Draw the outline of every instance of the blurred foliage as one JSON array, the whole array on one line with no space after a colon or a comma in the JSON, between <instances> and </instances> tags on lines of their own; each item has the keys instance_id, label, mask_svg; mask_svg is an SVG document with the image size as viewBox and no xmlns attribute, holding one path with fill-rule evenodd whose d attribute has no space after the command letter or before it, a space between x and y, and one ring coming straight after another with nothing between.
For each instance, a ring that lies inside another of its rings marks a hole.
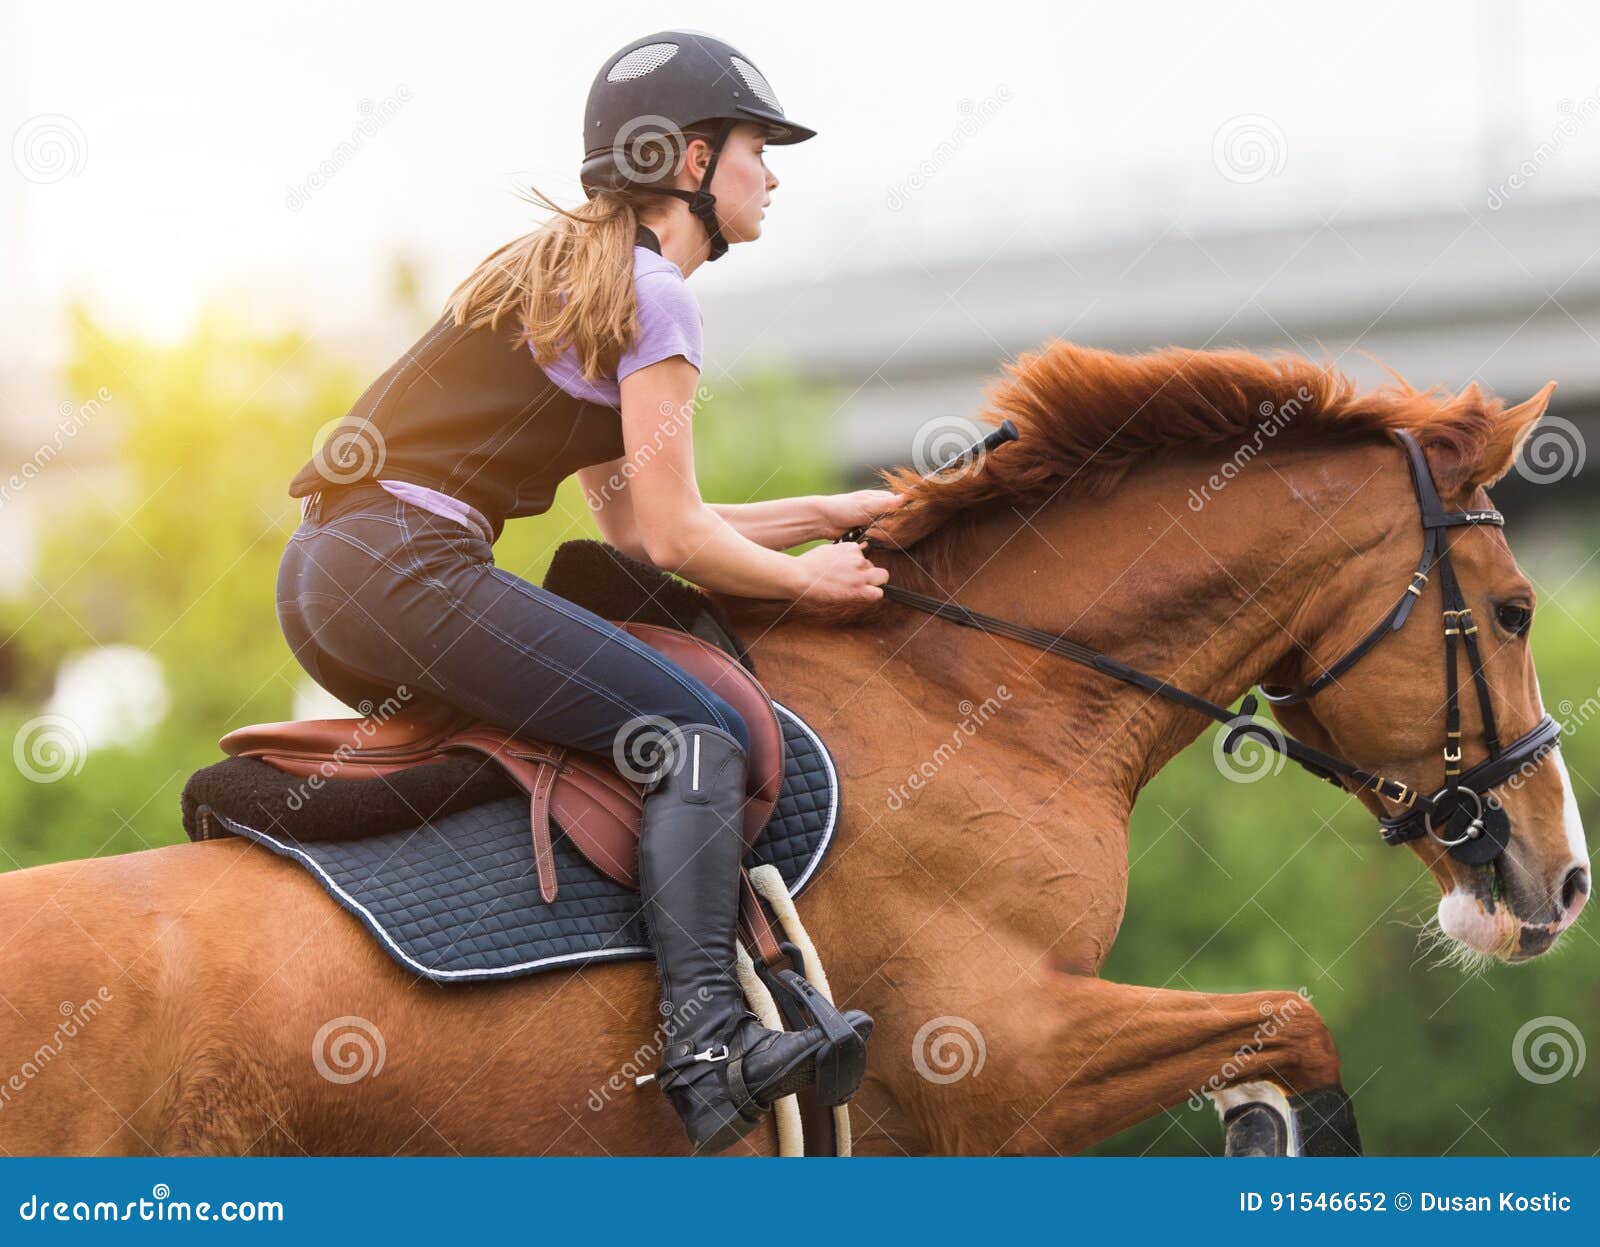
<instances>
[{"instance_id":1,"label":"blurred foliage","mask_svg":"<svg viewBox=\"0 0 1600 1247\"><path fill-rule=\"evenodd\" d=\"M161 729L137 748L97 750L76 779L53 784L0 781L0 864L7 868L149 847L181 840L176 798L189 772L216 760L215 738L229 726L287 717L301 673L278 632L274 609L276 564L299 511L284 489L323 426L344 413L369 378L295 333L266 336L214 313L188 339L167 347L113 334L79 314L67 388L76 403L105 387L112 397L57 465L43 525L32 593L0 603L8 684L0 698L0 733L11 740L48 697L53 673L68 653L120 641L148 650L167 673L174 704ZM1173 763L1146 792L1133 822L1128 910L1107 978L1209 992L1305 987L1335 1034L1370 1150L1401 1153L1592 1153L1600 1056L1575 1078L1537 1086L1516 1073L1511 1042L1522 1023L1545 1014L1569 1018L1588 1036L1600 1035L1600 945L1590 920L1547 959L1469 979L1418 954L1416 925L1435 903L1434 887L1409 852L1383 849L1365 812L1353 801L1290 768L1274 780L1247 788L1220 780L1211 762L1209 735ZM825 454L830 398L781 375L721 380L696 420L697 470L707 499L740 502L844 487ZM1600 593L1566 573L1583 557L1555 558L1535 637L1543 686L1552 705L1593 695L1597 644L1584 624ZM561 540L597 534L574 482L566 483L549 514L510 525L496 552L506 569L538 581ZM1211 1108L1177 1108L1106 1143L1102 1152L1216 1153L1221 1134ZM1565 749L1574 776L1600 773L1600 727L1572 735ZM1600 818L1596 794L1579 779L1580 801L1590 819ZM403 265L394 286L415 294Z\"/></svg>"}]
</instances>

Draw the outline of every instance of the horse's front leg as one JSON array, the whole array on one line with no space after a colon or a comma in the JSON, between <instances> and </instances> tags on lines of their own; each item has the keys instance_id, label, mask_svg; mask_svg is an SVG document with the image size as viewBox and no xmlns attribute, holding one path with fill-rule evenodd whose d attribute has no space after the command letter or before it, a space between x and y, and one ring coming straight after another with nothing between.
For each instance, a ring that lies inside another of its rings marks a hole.
<instances>
[{"instance_id":1,"label":"horse's front leg","mask_svg":"<svg viewBox=\"0 0 1600 1247\"><path fill-rule=\"evenodd\" d=\"M964 1152L1076 1152L1200 1094L1210 1095L1227 1124L1230 1154L1351 1154L1360 1150L1331 1035L1308 999L1292 991L1217 995L1119 984L1095 978L1035 970L950 1016L892 1059L908 1061L911 1075L893 1079L896 1104L918 1121L932 1149ZM982 1047L983 1065L974 1075L946 1082L941 1060Z\"/></svg>"}]
</instances>

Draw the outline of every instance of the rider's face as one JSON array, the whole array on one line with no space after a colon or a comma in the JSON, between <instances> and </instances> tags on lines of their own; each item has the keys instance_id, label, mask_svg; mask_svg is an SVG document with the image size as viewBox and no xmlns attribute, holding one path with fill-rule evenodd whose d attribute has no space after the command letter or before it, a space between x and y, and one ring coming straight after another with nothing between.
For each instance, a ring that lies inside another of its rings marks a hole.
<instances>
[{"instance_id":1,"label":"rider's face","mask_svg":"<svg viewBox=\"0 0 1600 1247\"><path fill-rule=\"evenodd\" d=\"M716 198L716 211L724 237L729 244L753 240L760 236L765 209L779 181L763 162L766 137L764 129L752 123L740 122L733 129L725 143L715 171L710 189Z\"/></svg>"}]
</instances>

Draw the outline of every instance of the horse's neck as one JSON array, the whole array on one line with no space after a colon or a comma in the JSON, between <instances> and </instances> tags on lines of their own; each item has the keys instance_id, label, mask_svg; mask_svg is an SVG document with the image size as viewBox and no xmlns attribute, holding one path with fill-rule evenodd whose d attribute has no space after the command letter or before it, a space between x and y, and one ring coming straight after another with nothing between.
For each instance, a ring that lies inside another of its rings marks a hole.
<instances>
[{"instance_id":1,"label":"horse's neck","mask_svg":"<svg viewBox=\"0 0 1600 1247\"><path fill-rule=\"evenodd\" d=\"M1364 515L1327 525L1349 491L1342 476L1303 454L1288 455L1199 495L1193 488L1210 474L1199 457L1173 458L1134 472L1107 498L1060 497L1034 512L997 511L977 524L971 543L932 589L979 610L1066 636L1217 703L1229 706L1310 637L1291 634L1310 589L1326 581L1381 523ZM1106 793L1129 808L1140 787L1209 725L1173 703L1041 651L921 617L898 622L908 635L958 647L959 657L919 671L923 679L960 678L969 686L992 679L1011 688L1012 722L1023 725L1017 747L1042 747L1071 769L1075 787ZM908 661L917 664L918 639L906 645Z\"/></svg>"}]
</instances>

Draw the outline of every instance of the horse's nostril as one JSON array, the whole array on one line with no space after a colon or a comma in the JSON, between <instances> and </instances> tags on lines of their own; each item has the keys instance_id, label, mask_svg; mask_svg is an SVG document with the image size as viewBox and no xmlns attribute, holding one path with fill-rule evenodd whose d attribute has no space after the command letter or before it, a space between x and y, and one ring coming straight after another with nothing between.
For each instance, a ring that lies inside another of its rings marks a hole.
<instances>
[{"instance_id":1,"label":"horse's nostril","mask_svg":"<svg viewBox=\"0 0 1600 1247\"><path fill-rule=\"evenodd\" d=\"M1570 870L1563 883L1561 894L1561 903L1563 911L1569 911L1581 905L1589 892L1589 882L1587 869L1581 865Z\"/></svg>"}]
</instances>

